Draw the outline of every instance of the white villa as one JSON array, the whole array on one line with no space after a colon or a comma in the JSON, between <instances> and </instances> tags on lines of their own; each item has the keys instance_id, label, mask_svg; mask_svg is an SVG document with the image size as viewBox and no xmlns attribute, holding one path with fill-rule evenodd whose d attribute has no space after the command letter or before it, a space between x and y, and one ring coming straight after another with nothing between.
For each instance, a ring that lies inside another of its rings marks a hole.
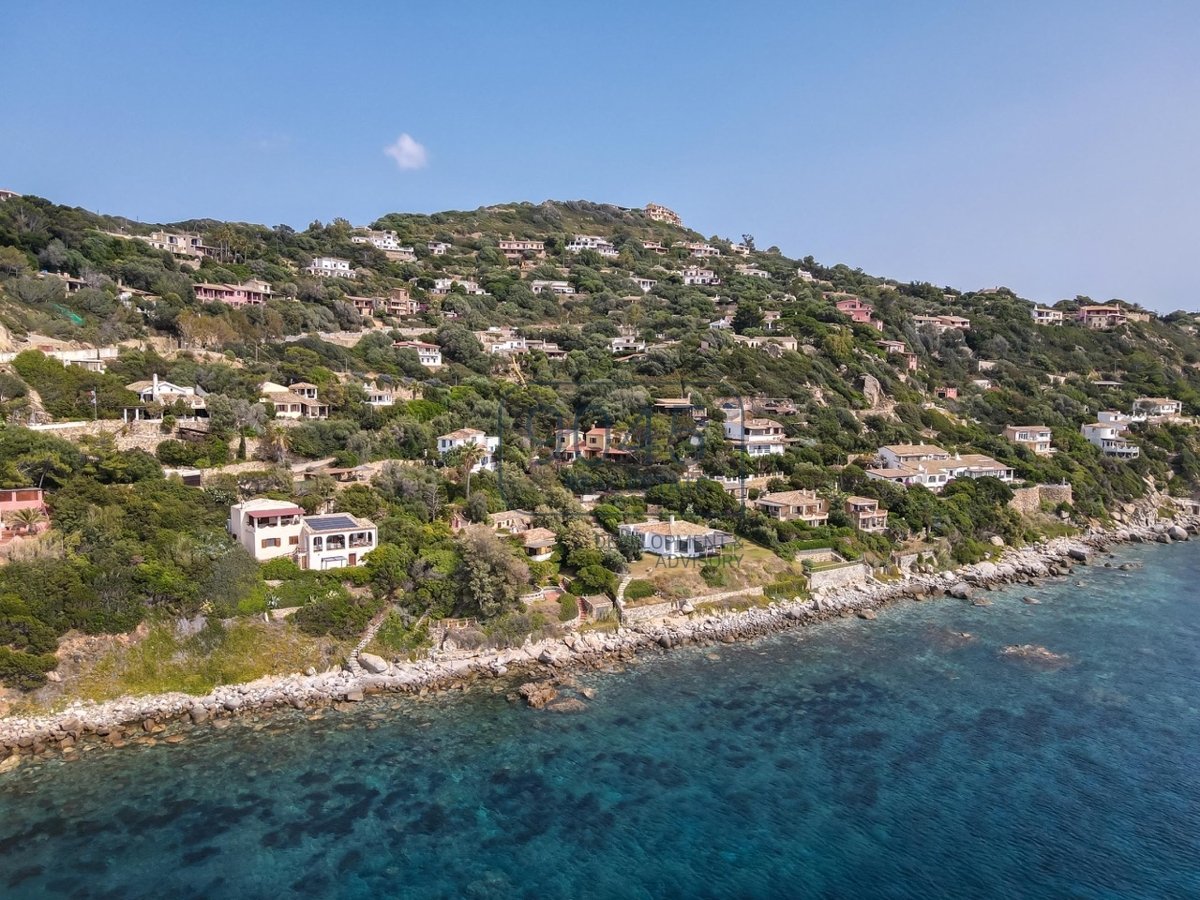
<instances>
[{"instance_id":1,"label":"white villa","mask_svg":"<svg viewBox=\"0 0 1200 900\"><path fill-rule=\"evenodd\" d=\"M569 252L578 253L588 249L597 252L601 257L614 258L619 255L614 245L603 237L587 235L576 235L564 247Z\"/></svg>"},{"instance_id":2,"label":"white villa","mask_svg":"<svg viewBox=\"0 0 1200 900\"><path fill-rule=\"evenodd\" d=\"M889 445L878 449L879 466L865 470L867 476L876 480L887 481L905 486L921 485L936 493L941 491L949 482L959 478L972 478L993 477L1010 484L1015 478L1014 470L984 454L956 454L952 456L946 451L933 445Z\"/></svg>"},{"instance_id":3,"label":"white villa","mask_svg":"<svg viewBox=\"0 0 1200 900\"><path fill-rule=\"evenodd\" d=\"M393 345L395 349L416 351L420 364L429 368L440 368L443 363L440 347L436 344L414 340L407 341L396 341Z\"/></svg>"},{"instance_id":4,"label":"white villa","mask_svg":"<svg viewBox=\"0 0 1200 900\"><path fill-rule=\"evenodd\" d=\"M194 412L206 408L205 393L201 388L178 385L159 378L158 374L154 373L151 380L137 381L126 385L126 389L138 395L140 402L144 404L155 403L170 405L182 399Z\"/></svg>"},{"instance_id":5,"label":"white villa","mask_svg":"<svg viewBox=\"0 0 1200 900\"><path fill-rule=\"evenodd\" d=\"M363 244L368 244L383 252L388 259L399 261L415 261L416 255L413 247L403 246L399 243L397 235L394 231L380 231L365 229L365 233L352 235L350 239L352 243Z\"/></svg>"},{"instance_id":6,"label":"white villa","mask_svg":"<svg viewBox=\"0 0 1200 900\"><path fill-rule=\"evenodd\" d=\"M614 354L637 353L644 352L647 347L646 341L640 341L629 337L620 336L610 339L610 351Z\"/></svg>"},{"instance_id":7,"label":"white villa","mask_svg":"<svg viewBox=\"0 0 1200 900\"><path fill-rule=\"evenodd\" d=\"M231 506L227 527L229 534L250 553L257 562L264 562L274 558L293 555L299 546L304 510L295 503L260 498L245 501Z\"/></svg>"},{"instance_id":8,"label":"white villa","mask_svg":"<svg viewBox=\"0 0 1200 900\"><path fill-rule=\"evenodd\" d=\"M397 399L396 392L392 387L372 382L367 382L362 385L368 405L375 407L393 407Z\"/></svg>"},{"instance_id":9,"label":"white villa","mask_svg":"<svg viewBox=\"0 0 1200 900\"><path fill-rule=\"evenodd\" d=\"M739 264L734 267L737 274L749 277L754 277L762 279L770 279L772 275L768 271L749 265L743 264Z\"/></svg>"},{"instance_id":10,"label":"white villa","mask_svg":"<svg viewBox=\"0 0 1200 900\"><path fill-rule=\"evenodd\" d=\"M711 286L720 284L720 280L716 275L714 271L709 269L696 267L687 267L681 273L681 277L685 285L702 285Z\"/></svg>"},{"instance_id":11,"label":"white villa","mask_svg":"<svg viewBox=\"0 0 1200 900\"><path fill-rule=\"evenodd\" d=\"M1171 398L1139 397L1132 404L1132 417L1136 420L1151 420L1178 416L1182 415L1182 402Z\"/></svg>"},{"instance_id":12,"label":"white villa","mask_svg":"<svg viewBox=\"0 0 1200 900\"><path fill-rule=\"evenodd\" d=\"M308 274L315 277L330 278L343 278L352 279L357 277L357 273L352 269L350 261L336 257L314 257L310 263L304 270Z\"/></svg>"},{"instance_id":13,"label":"white villa","mask_svg":"<svg viewBox=\"0 0 1200 900\"><path fill-rule=\"evenodd\" d=\"M437 295L448 295L456 284L460 286L467 295L487 296L487 292L474 280L463 278L451 277L449 278L438 278L434 280L434 287L430 293Z\"/></svg>"},{"instance_id":14,"label":"white villa","mask_svg":"<svg viewBox=\"0 0 1200 900\"><path fill-rule=\"evenodd\" d=\"M323 570L357 566L362 564L364 556L377 547L377 526L369 520L345 513L305 516L300 529L297 562L302 569Z\"/></svg>"},{"instance_id":15,"label":"white villa","mask_svg":"<svg viewBox=\"0 0 1200 900\"><path fill-rule=\"evenodd\" d=\"M643 551L658 556L672 558L678 557L697 558L718 555L724 547L737 541L733 535L707 526L684 521L677 521L673 516L667 521L650 521L634 524L620 524L618 533L633 535L641 539Z\"/></svg>"},{"instance_id":16,"label":"white villa","mask_svg":"<svg viewBox=\"0 0 1200 900\"><path fill-rule=\"evenodd\" d=\"M1032 318L1035 325L1061 325L1064 321L1064 313L1060 310L1034 306L1031 311Z\"/></svg>"},{"instance_id":17,"label":"white villa","mask_svg":"<svg viewBox=\"0 0 1200 900\"><path fill-rule=\"evenodd\" d=\"M690 256L694 258L712 258L721 256L721 251L717 248L706 243L692 242L678 242L672 245L674 247L681 247L687 250Z\"/></svg>"},{"instance_id":18,"label":"white villa","mask_svg":"<svg viewBox=\"0 0 1200 900\"><path fill-rule=\"evenodd\" d=\"M531 291L536 294L547 292L561 296L573 296L576 292L570 282L562 280L546 280L538 279L531 281L530 286Z\"/></svg>"},{"instance_id":19,"label":"white villa","mask_svg":"<svg viewBox=\"0 0 1200 900\"><path fill-rule=\"evenodd\" d=\"M484 449L484 454L472 468L473 473L483 470L493 471L496 464L495 455L499 445L499 437L488 435L481 430L470 428L464 428L439 436L437 447L439 453L443 456L455 449L471 444L478 445Z\"/></svg>"},{"instance_id":20,"label":"white villa","mask_svg":"<svg viewBox=\"0 0 1200 900\"><path fill-rule=\"evenodd\" d=\"M786 442L784 426L777 421L767 418L742 418L733 414L724 423L724 430L726 439L751 456L781 455L785 452Z\"/></svg>"},{"instance_id":21,"label":"white villa","mask_svg":"<svg viewBox=\"0 0 1200 900\"><path fill-rule=\"evenodd\" d=\"M1085 423L1081 427L1081 434L1092 444L1102 451L1103 455L1124 459L1136 459L1140 454L1140 448L1121 436L1127 427L1123 424L1114 422Z\"/></svg>"}]
</instances>

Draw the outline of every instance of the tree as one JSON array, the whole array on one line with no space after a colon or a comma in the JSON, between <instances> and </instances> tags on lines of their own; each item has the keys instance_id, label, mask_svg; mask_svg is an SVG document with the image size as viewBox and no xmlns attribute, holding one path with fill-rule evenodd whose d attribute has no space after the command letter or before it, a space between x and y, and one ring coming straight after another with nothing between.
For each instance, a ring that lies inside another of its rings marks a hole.
<instances>
[{"instance_id":1,"label":"tree","mask_svg":"<svg viewBox=\"0 0 1200 900\"><path fill-rule=\"evenodd\" d=\"M22 251L15 247L6 246L0 248L0 272L5 272L14 275L20 275L29 268L28 259Z\"/></svg>"},{"instance_id":2,"label":"tree","mask_svg":"<svg viewBox=\"0 0 1200 900\"><path fill-rule=\"evenodd\" d=\"M11 519L17 526L19 530L26 534L33 533L37 527L45 518L44 513L39 509L35 507L29 507L16 510L11 514Z\"/></svg>"},{"instance_id":3,"label":"tree","mask_svg":"<svg viewBox=\"0 0 1200 900\"><path fill-rule=\"evenodd\" d=\"M255 454L256 458L266 461L279 463L286 462L288 454L289 440L287 432L277 427L268 427L263 435Z\"/></svg>"},{"instance_id":4,"label":"tree","mask_svg":"<svg viewBox=\"0 0 1200 900\"><path fill-rule=\"evenodd\" d=\"M471 477L476 467L486 454L486 450L482 445L472 442L460 446L447 453L445 457L447 464L457 467L459 480L465 484L465 499L469 501L471 496Z\"/></svg>"},{"instance_id":5,"label":"tree","mask_svg":"<svg viewBox=\"0 0 1200 900\"><path fill-rule=\"evenodd\" d=\"M517 607L521 593L529 584L529 570L525 561L515 556L513 550L489 528L481 526L470 526L459 533L456 540L460 558L454 575L458 596L458 611L463 615L477 615L483 618L493 618Z\"/></svg>"},{"instance_id":6,"label":"tree","mask_svg":"<svg viewBox=\"0 0 1200 900\"><path fill-rule=\"evenodd\" d=\"M409 582L408 570L413 561L412 552L391 543L382 543L364 557L364 565L371 578L371 583L379 595L391 599Z\"/></svg>"},{"instance_id":7,"label":"tree","mask_svg":"<svg viewBox=\"0 0 1200 900\"><path fill-rule=\"evenodd\" d=\"M54 484L61 483L61 479L70 473L71 468L67 461L57 452L50 450L46 450L32 453L24 457L18 464L18 468L31 481L35 481L37 487L41 488L45 487L47 478Z\"/></svg>"}]
</instances>

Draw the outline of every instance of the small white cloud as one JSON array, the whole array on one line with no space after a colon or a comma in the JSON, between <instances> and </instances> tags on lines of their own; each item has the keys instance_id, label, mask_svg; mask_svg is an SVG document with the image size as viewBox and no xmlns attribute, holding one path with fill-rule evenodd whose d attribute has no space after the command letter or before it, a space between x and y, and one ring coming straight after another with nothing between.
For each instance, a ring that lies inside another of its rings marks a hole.
<instances>
[{"instance_id":1,"label":"small white cloud","mask_svg":"<svg viewBox=\"0 0 1200 900\"><path fill-rule=\"evenodd\" d=\"M395 142L385 148L384 153L393 159L400 170L413 170L425 167L428 161L428 153L425 147L406 133L402 133Z\"/></svg>"}]
</instances>

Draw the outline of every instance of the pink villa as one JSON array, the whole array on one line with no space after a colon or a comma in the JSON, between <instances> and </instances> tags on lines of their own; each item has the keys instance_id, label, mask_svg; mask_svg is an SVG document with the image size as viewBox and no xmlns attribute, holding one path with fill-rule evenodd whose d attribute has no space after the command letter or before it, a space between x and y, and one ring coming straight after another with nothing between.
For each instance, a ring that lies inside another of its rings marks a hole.
<instances>
[{"instance_id":1,"label":"pink villa","mask_svg":"<svg viewBox=\"0 0 1200 900\"><path fill-rule=\"evenodd\" d=\"M874 307L870 304L857 297L847 297L836 302L837 310L851 318L855 323L867 324L882 331L882 322L873 319Z\"/></svg>"},{"instance_id":2,"label":"pink villa","mask_svg":"<svg viewBox=\"0 0 1200 900\"><path fill-rule=\"evenodd\" d=\"M251 279L239 285L200 283L193 286L197 300L221 302L236 308L251 305L264 305L271 297L273 292L269 283L256 279Z\"/></svg>"},{"instance_id":3,"label":"pink villa","mask_svg":"<svg viewBox=\"0 0 1200 900\"><path fill-rule=\"evenodd\" d=\"M43 490L39 488L17 488L13 489L0 489L0 541L7 541L26 533L38 534L47 530L50 524ZM41 514L41 519L27 528L13 516L18 510L34 509Z\"/></svg>"}]
</instances>

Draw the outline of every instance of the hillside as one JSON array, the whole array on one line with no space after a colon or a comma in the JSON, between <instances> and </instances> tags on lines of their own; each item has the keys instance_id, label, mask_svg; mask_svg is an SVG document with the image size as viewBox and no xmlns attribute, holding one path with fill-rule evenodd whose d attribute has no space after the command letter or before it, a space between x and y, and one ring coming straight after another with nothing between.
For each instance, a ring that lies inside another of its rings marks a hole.
<instances>
[{"instance_id":1,"label":"hillside","mask_svg":"<svg viewBox=\"0 0 1200 900\"><path fill-rule=\"evenodd\" d=\"M801 551L825 550L884 577L904 552L946 565L1106 519L1153 488L1188 497L1200 476L1193 416L1200 412L1200 342L1192 314L1156 316L1128 303L1067 299L1042 312L1004 288L978 292L895 281L694 232L638 211L581 201L513 204L425 216L394 212L358 229L342 219L295 229L202 220L148 226L20 196L0 202L0 319L9 349L0 368L0 487L45 490L45 520L5 528L0 594L0 682L33 688L44 681L59 634L125 632L144 620L199 614L218 622L282 607L301 608L285 627L348 640L389 607L381 649L401 654L437 639L431 624L447 618L474 620L470 641L506 642L575 621L580 596L615 594L618 579L637 562L637 595L662 598L771 581L777 593L807 590ZM297 503L306 513L345 512L378 524L378 548L344 570L304 571L289 557L262 563L224 533L230 504L258 497ZM650 518L676 518L738 537L753 554L716 557L676 575L648 563L626 527ZM550 551L531 554L520 533L465 527L511 509L528 512L527 526L549 532ZM1069 484L1071 499L1017 511L1015 488ZM438 443L469 427L497 438L487 459ZM851 504L866 499L888 512L886 526L865 528ZM164 477L163 466L202 469L200 490ZM1082 434L1105 410L1118 415L1115 435ZM1052 448L1004 429L1045 425ZM914 444L911 465L879 451ZM765 493L811 509L772 506ZM560 601L523 603L535 590Z\"/></svg>"}]
</instances>

